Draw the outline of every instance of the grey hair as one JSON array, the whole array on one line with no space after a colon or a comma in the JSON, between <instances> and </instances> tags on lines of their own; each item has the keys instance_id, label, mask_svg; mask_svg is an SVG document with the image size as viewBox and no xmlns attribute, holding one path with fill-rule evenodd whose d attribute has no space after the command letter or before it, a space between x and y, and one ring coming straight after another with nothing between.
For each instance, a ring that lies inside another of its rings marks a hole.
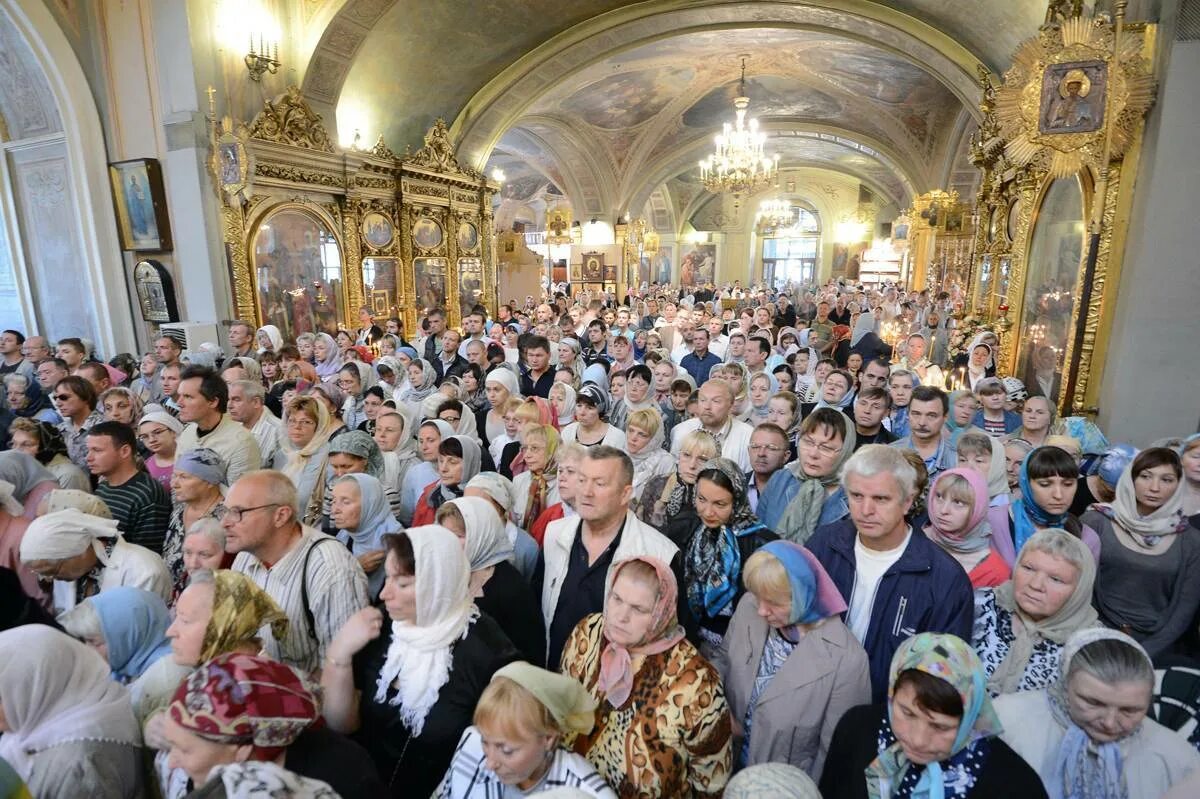
<instances>
[{"instance_id":1,"label":"grey hair","mask_svg":"<svg viewBox=\"0 0 1200 799\"><path fill-rule=\"evenodd\" d=\"M265 387L259 382L248 380L237 380L232 382L231 387L235 386L241 388L245 399L254 399L263 400L265 396Z\"/></svg>"},{"instance_id":2,"label":"grey hair","mask_svg":"<svg viewBox=\"0 0 1200 799\"><path fill-rule=\"evenodd\" d=\"M96 638L103 639L103 630L100 618L93 604L89 600L85 600L73 608L59 615L56 620L63 629L70 635L78 639Z\"/></svg>"},{"instance_id":3,"label":"grey hair","mask_svg":"<svg viewBox=\"0 0 1200 799\"><path fill-rule=\"evenodd\" d=\"M361 494L361 489L358 482L353 474L346 474L334 478L329 486L331 487L344 484L353 484L357 493Z\"/></svg>"},{"instance_id":4,"label":"grey hair","mask_svg":"<svg viewBox=\"0 0 1200 799\"><path fill-rule=\"evenodd\" d=\"M843 489L847 489L848 478L852 475L869 478L885 472L891 474L896 480L905 499L910 499L915 495L918 476L914 467L909 463L900 450L885 445L869 444L859 449L845 462L841 472L841 484Z\"/></svg>"},{"instance_id":5,"label":"grey hair","mask_svg":"<svg viewBox=\"0 0 1200 799\"><path fill-rule=\"evenodd\" d=\"M1087 644L1079 649L1070 660L1066 677L1068 681L1078 672L1083 671L1105 683L1111 685L1123 682L1142 682L1152 685L1155 680L1154 669L1145 652L1139 647L1132 646L1124 641L1112 638L1105 638Z\"/></svg>"},{"instance_id":6,"label":"grey hair","mask_svg":"<svg viewBox=\"0 0 1200 799\"><path fill-rule=\"evenodd\" d=\"M579 462L586 454L587 448L575 441L561 441L555 454L555 458L560 465L564 461Z\"/></svg>"},{"instance_id":7,"label":"grey hair","mask_svg":"<svg viewBox=\"0 0 1200 799\"><path fill-rule=\"evenodd\" d=\"M1084 558L1091 558L1090 553L1085 554L1078 545L1079 540L1074 538L1070 533L1064 530L1055 528L1049 528L1039 531L1029 538L1022 548L1018 561L1028 552L1037 551L1063 559L1076 567L1081 575L1085 568Z\"/></svg>"},{"instance_id":8,"label":"grey hair","mask_svg":"<svg viewBox=\"0 0 1200 799\"><path fill-rule=\"evenodd\" d=\"M298 346L302 342L311 343L316 341L316 335L312 333L300 333L296 338L296 342Z\"/></svg>"},{"instance_id":9,"label":"grey hair","mask_svg":"<svg viewBox=\"0 0 1200 799\"><path fill-rule=\"evenodd\" d=\"M207 536L223 550L226 543L226 534L224 528L217 519L209 517L200 519L195 522L187 528L185 537L195 534L202 534Z\"/></svg>"},{"instance_id":10,"label":"grey hair","mask_svg":"<svg viewBox=\"0 0 1200 799\"><path fill-rule=\"evenodd\" d=\"M916 375L913 371L906 369L896 369L890 372L888 379L890 384L891 379L897 376L907 376L915 389L920 383Z\"/></svg>"},{"instance_id":11,"label":"grey hair","mask_svg":"<svg viewBox=\"0 0 1200 799\"><path fill-rule=\"evenodd\" d=\"M583 455L583 459L593 461L618 460L621 466L622 486L631 485L634 477L634 468L631 458L623 450L607 445L601 445L587 448Z\"/></svg>"},{"instance_id":12,"label":"grey hair","mask_svg":"<svg viewBox=\"0 0 1200 799\"><path fill-rule=\"evenodd\" d=\"M18 373L10 373L3 376L3 383L6 389L12 387L19 387L21 391L26 391L31 383L26 375Z\"/></svg>"}]
</instances>

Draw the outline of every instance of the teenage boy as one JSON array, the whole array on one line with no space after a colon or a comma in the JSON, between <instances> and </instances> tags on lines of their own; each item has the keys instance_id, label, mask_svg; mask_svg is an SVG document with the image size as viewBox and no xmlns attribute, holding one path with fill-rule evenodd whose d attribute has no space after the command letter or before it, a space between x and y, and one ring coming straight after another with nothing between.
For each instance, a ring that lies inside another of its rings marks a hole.
<instances>
[{"instance_id":1,"label":"teenage boy","mask_svg":"<svg viewBox=\"0 0 1200 799\"><path fill-rule=\"evenodd\" d=\"M973 418L971 424L994 437L999 437L1011 433L1021 426L1021 416L1005 408L1007 392L1000 379L992 377L982 379L977 385L975 392L982 406Z\"/></svg>"}]
</instances>

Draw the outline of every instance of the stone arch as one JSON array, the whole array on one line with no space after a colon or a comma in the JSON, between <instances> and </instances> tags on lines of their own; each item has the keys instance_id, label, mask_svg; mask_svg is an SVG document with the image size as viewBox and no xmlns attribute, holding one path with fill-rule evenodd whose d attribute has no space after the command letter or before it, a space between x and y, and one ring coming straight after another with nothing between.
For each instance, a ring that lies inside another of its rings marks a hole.
<instances>
[{"instance_id":1,"label":"stone arch","mask_svg":"<svg viewBox=\"0 0 1200 799\"><path fill-rule=\"evenodd\" d=\"M328 19L305 67L301 90L313 109L322 116L322 120L332 139L337 140L337 123L336 106L346 79L355 60L372 27L395 5L396 0L340 0L341 4L332 13L326 12Z\"/></svg>"}]
</instances>

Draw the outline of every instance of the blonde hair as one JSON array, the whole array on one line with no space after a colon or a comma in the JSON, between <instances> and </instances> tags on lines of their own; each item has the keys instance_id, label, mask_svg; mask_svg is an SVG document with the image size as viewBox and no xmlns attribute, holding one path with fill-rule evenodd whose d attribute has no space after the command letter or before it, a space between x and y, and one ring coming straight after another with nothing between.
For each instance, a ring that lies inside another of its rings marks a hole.
<instances>
[{"instance_id":1,"label":"blonde hair","mask_svg":"<svg viewBox=\"0 0 1200 799\"><path fill-rule=\"evenodd\" d=\"M527 397L525 400L519 401L519 406L515 409L514 414L521 422L530 423L540 423L541 416L541 412L537 404Z\"/></svg>"},{"instance_id":2,"label":"blonde hair","mask_svg":"<svg viewBox=\"0 0 1200 799\"><path fill-rule=\"evenodd\" d=\"M635 427L644 432L651 437L655 436L661 429L661 422L659 413L655 410L650 408L643 408L630 413L627 419L626 428Z\"/></svg>"},{"instance_id":3,"label":"blonde hair","mask_svg":"<svg viewBox=\"0 0 1200 799\"><path fill-rule=\"evenodd\" d=\"M716 442L712 435L698 428L682 438L678 452L683 453L692 453L698 455L706 460L716 457L718 453Z\"/></svg>"},{"instance_id":4,"label":"blonde hair","mask_svg":"<svg viewBox=\"0 0 1200 799\"><path fill-rule=\"evenodd\" d=\"M526 404L523 398L511 397L504 402L500 409L502 416L510 413L514 413L520 408Z\"/></svg>"},{"instance_id":5,"label":"blonde hair","mask_svg":"<svg viewBox=\"0 0 1200 799\"><path fill-rule=\"evenodd\" d=\"M561 737L562 731L550 711L528 690L516 682L506 677L497 676L493 678L481 695L476 705L473 717L474 726L510 739L527 740L543 736Z\"/></svg>"},{"instance_id":6,"label":"blonde hair","mask_svg":"<svg viewBox=\"0 0 1200 799\"><path fill-rule=\"evenodd\" d=\"M587 448L575 441L561 441L556 453L556 459L560 465L564 462L579 462L585 455Z\"/></svg>"},{"instance_id":7,"label":"blonde hair","mask_svg":"<svg viewBox=\"0 0 1200 799\"><path fill-rule=\"evenodd\" d=\"M959 474L950 474L936 481L935 493L940 493L952 500L958 501L968 505L970 509L967 515L974 514L976 498L974 491L967 479Z\"/></svg>"},{"instance_id":8,"label":"blonde hair","mask_svg":"<svg viewBox=\"0 0 1200 799\"><path fill-rule=\"evenodd\" d=\"M760 549L752 554L747 560L744 568L743 577L745 587L757 597L779 605L791 602L791 587L787 571L782 562L771 553Z\"/></svg>"},{"instance_id":9,"label":"blonde hair","mask_svg":"<svg viewBox=\"0 0 1200 799\"><path fill-rule=\"evenodd\" d=\"M464 518L458 508L452 503L446 502L439 507L436 513L435 520L437 524L445 526L445 521L450 520L455 522L465 529L466 523Z\"/></svg>"}]
</instances>

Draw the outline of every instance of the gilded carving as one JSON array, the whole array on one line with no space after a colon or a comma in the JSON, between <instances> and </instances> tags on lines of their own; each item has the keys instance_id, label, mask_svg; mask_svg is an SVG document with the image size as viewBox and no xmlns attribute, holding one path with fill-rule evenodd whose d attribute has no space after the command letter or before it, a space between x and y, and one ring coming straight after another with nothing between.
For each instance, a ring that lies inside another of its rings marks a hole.
<instances>
[{"instance_id":1,"label":"gilded carving","mask_svg":"<svg viewBox=\"0 0 1200 799\"><path fill-rule=\"evenodd\" d=\"M335 149L319 115L315 113L303 97L298 86L288 86L285 93L273 101L269 99L249 127L252 138L330 153L334 153Z\"/></svg>"},{"instance_id":2,"label":"gilded carving","mask_svg":"<svg viewBox=\"0 0 1200 799\"><path fill-rule=\"evenodd\" d=\"M378 157L390 160L397 160L397 154L387 146L381 133L370 152L374 155Z\"/></svg>"},{"instance_id":3,"label":"gilded carving","mask_svg":"<svg viewBox=\"0 0 1200 799\"><path fill-rule=\"evenodd\" d=\"M259 161L255 165L255 174L260 177L271 178L297 183L304 183L313 185L340 188L344 185L341 177L330 173L270 162Z\"/></svg>"},{"instance_id":4,"label":"gilded carving","mask_svg":"<svg viewBox=\"0 0 1200 799\"><path fill-rule=\"evenodd\" d=\"M345 279L347 304L352 317L357 316L357 310L365 305L362 266L363 255L360 235L361 209L358 203L349 202L341 213L341 228L344 250L344 267L343 272ZM337 205L331 206L336 209Z\"/></svg>"},{"instance_id":5,"label":"gilded carving","mask_svg":"<svg viewBox=\"0 0 1200 799\"><path fill-rule=\"evenodd\" d=\"M233 290L233 297L237 318L260 322L252 276L248 260L248 244L245 240L245 222L246 216L240 204L222 206L222 216L223 237L227 245L226 250L229 260ZM265 198L257 197L255 204Z\"/></svg>"},{"instance_id":6,"label":"gilded carving","mask_svg":"<svg viewBox=\"0 0 1200 799\"><path fill-rule=\"evenodd\" d=\"M428 169L444 174L465 176L470 179L481 180L483 176L473 168L461 165L456 158L455 149L449 138L449 131L444 119L438 118L424 137L424 145L415 153L403 157L403 165Z\"/></svg>"}]
</instances>

